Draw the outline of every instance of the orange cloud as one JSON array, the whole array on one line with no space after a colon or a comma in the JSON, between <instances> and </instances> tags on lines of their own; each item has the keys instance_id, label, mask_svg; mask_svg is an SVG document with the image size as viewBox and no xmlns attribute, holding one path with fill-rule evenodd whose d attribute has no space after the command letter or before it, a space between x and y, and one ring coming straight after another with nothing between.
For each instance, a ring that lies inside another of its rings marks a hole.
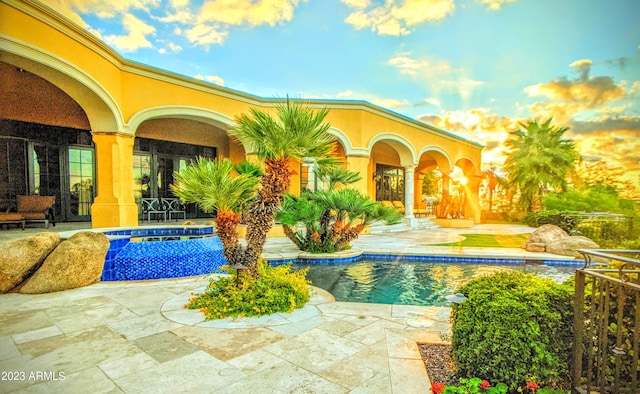
<instances>
[{"instance_id":1,"label":"orange cloud","mask_svg":"<svg viewBox=\"0 0 640 394\"><path fill-rule=\"evenodd\" d=\"M444 112L440 115L421 115L417 119L461 136L467 139L481 143L485 145L482 155L483 162L486 166L504 163L504 142L508 137L510 132L516 131L521 128L519 123L525 119L514 119L506 117L494 113L490 113L485 109L481 108L477 108L466 111L457 110Z\"/></svg>"},{"instance_id":2,"label":"orange cloud","mask_svg":"<svg viewBox=\"0 0 640 394\"><path fill-rule=\"evenodd\" d=\"M562 121L568 121L572 116L581 111L596 109L610 102L627 98L623 82L617 83L609 76L590 76L592 61L588 59L582 59L569 64L578 72L578 77L574 79L562 77L552 81L528 86L523 90L532 97L546 97L548 101L536 103L530 106L530 110L535 114L547 117L551 116Z\"/></svg>"}]
</instances>

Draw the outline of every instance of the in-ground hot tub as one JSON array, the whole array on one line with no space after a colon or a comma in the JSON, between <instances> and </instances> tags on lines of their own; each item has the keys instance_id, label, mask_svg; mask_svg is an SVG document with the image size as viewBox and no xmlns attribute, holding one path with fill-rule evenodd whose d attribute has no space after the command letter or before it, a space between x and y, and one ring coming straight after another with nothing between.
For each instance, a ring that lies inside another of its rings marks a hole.
<instances>
[{"instance_id":1,"label":"in-ground hot tub","mask_svg":"<svg viewBox=\"0 0 640 394\"><path fill-rule=\"evenodd\" d=\"M202 275L217 272L222 273L220 267L226 263L222 251L222 244L218 237L214 235L213 225L195 225L193 226L165 226L95 229L87 230L106 234L110 241L110 247L106 257L101 279L103 281L141 280L171 278ZM65 237L72 235L67 233L60 233Z\"/></svg>"}]
</instances>

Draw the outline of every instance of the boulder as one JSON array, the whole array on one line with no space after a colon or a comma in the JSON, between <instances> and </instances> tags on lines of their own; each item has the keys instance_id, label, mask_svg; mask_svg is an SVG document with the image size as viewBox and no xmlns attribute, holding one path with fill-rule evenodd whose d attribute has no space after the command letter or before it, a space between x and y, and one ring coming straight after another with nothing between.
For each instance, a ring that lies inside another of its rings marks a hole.
<instances>
[{"instance_id":1,"label":"boulder","mask_svg":"<svg viewBox=\"0 0 640 394\"><path fill-rule=\"evenodd\" d=\"M527 242L524 247L527 251L532 252L545 252L546 248L546 245L542 243L528 242Z\"/></svg>"},{"instance_id":2,"label":"boulder","mask_svg":"<svg viewBox=\"0 0 640 394\"><path fill-rule=\"evenodd\" d=\"M580 258L585 257L576 250L578 249L596 249L600 246L590 239L582 236L571 236L558 239L546 244L546 251L549 253Z\"/></svg>"},{"instance_id":3,"label":"boulder","mask_svg":"<svg viewBox=\"0 0 640 394\"><path fill-rule=\"evenodd\" d=\"M22 239L10 242L2 246L3 252L0 256L0 294L5 293L13 289L21 283L39 267L47 256L52 252L61 241L60 237L57 233L51 232L44 232Z\"/></svg>"},{"instance_id":4,"label":"boulder","mask_svg":"<svg viewBox=\"0 0 640 394\"><path fill-rule=\"evenodd\" d=\"M108 238L103 233L85 232L80 232L62 242L58 246L45 260L36 273L32 275L20 289L19 293L32 294L38 294L66 290L89 285L100 280L106 255L110 245Z\"/></svg>"},{"instance_id":5,"label":"boulder","mask_svg":"<svg viewBox=\"0 0 640 394\"><path fill-rule=\"evenodd\" d=\"M525 244L525 250L528 243L546 244L548 244L558 239L569 237L569 234L561 228L555 225L550 224L546 224L539 227L532 232L528 240Z\"/></svg>"}]
</instances>

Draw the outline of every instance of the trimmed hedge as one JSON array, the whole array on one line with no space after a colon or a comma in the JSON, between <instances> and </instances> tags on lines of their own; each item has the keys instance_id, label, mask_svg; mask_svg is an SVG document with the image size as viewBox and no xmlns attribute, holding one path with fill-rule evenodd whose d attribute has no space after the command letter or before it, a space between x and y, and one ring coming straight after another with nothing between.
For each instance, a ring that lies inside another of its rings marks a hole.
<instances>
[{"instance_id":1,"label":"trimmed hedge","mask_svg":"<svg viewBox=\"0 0 640 394\"><path fill-rule=\"evenodd\" d=\"M557 284L552 280L520 272L503 272L490 276L476 278L459 289L468 299L452 306L452 354L456 365L458 377L469 378L478 377L492 381L505 382L512 391L534 378L541 385L566 388L569 381L569 367L573 334L573 311L572 307L573 287L569 284Z\"/></svg>"},{"instance_id":2,"label":"trimmed hedge","mask_svg":"<svg viewBox=\"0 0 640 394\"><path fill-rule=\"evenodd\" d=\"M524 223L532 227L539 227L546 224L552 224L561 228L569 234L573 233L578 223L572 216L578 214L577 212L550 210L538 212L528 212L523 219Z\"/></svg>"}]
</instances>

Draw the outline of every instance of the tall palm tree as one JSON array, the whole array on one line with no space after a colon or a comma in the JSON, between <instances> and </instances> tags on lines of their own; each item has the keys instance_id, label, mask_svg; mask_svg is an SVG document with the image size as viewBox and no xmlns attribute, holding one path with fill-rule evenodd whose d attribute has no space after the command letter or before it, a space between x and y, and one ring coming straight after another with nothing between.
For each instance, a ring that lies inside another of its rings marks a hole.
<instances>
[{"instance_id":1,"label":"tall palm tree","mask_svg":"<svg viewBox=\"0 0 640 394\"><path fill-rule=\"evenodd\" d=\"M195 162L174 174L174 183L171 187L175 195L185 202L196 202L204 212L212 213L216 212L215 222L216 226L216 231L223 245L223 249L228 265L242 264L242 249L238 241L237 225L239 224L243 207L254 198L259 179L260 178L250 173L239 173L234 170L234 164L228 159L220 159L212 160L199 157Z\"/></svg>"},{"instance_id":2,"label":"tall palm tree","mask_svg":"<svg viewBox=\"0 0 640 394\"><path fill-rule=\"evenodd\" d=\"M505 142L507 149L507 157L504 167L508 175L510 185L520 192L520 205L528 211L532 210L540 196L555 189L565 191L567 187L567 174L575 169L575 164L579 157L573 141L562 137L569 128L553 126L551 118L541 124L536 121L530 121L526 124L521 123L523 129L510 133L511 137Z\"/></svg>"},{"instance_id":3,"label":"tall palm tree","mask_svg":"<svg viewBox=\"0 0 640 394\"><path fill-rule=\"evenodd\" d=\"M508 188L508 180L504 178L496 172L496 167L492 167L482 171L482 176L488 180L486 195L488 195L489 205L489 211L492 211L493 205L493 197L496 190L499 186L503 188Z\"/></svg>"},{"instance_id":4,"label":"tall palm tree","mask_svg":"<svg viewBox=\"0 0 640 394\"><path fill-rule=\"evenodd\" d=\"M328 112L327 108L315 111L300 103L296 103L287 99L284 103L278 105L274 115L252 108L249 115L243 114L236 119L237 125L228 132L239 139L244 146L251 147L260 159L265 160L265 168L257 196L247 208L247 247L245 253L245 264L256 274L255 268L265 243L267 234L273 224L276 212L282 200L282 194L288 189L292 172L290 161L301 161L305 158L313 158L316 164L322 166L332 162L333 144L334 139L328 132L330 125L323 122Z\"/></svg>"}]
</instances>

